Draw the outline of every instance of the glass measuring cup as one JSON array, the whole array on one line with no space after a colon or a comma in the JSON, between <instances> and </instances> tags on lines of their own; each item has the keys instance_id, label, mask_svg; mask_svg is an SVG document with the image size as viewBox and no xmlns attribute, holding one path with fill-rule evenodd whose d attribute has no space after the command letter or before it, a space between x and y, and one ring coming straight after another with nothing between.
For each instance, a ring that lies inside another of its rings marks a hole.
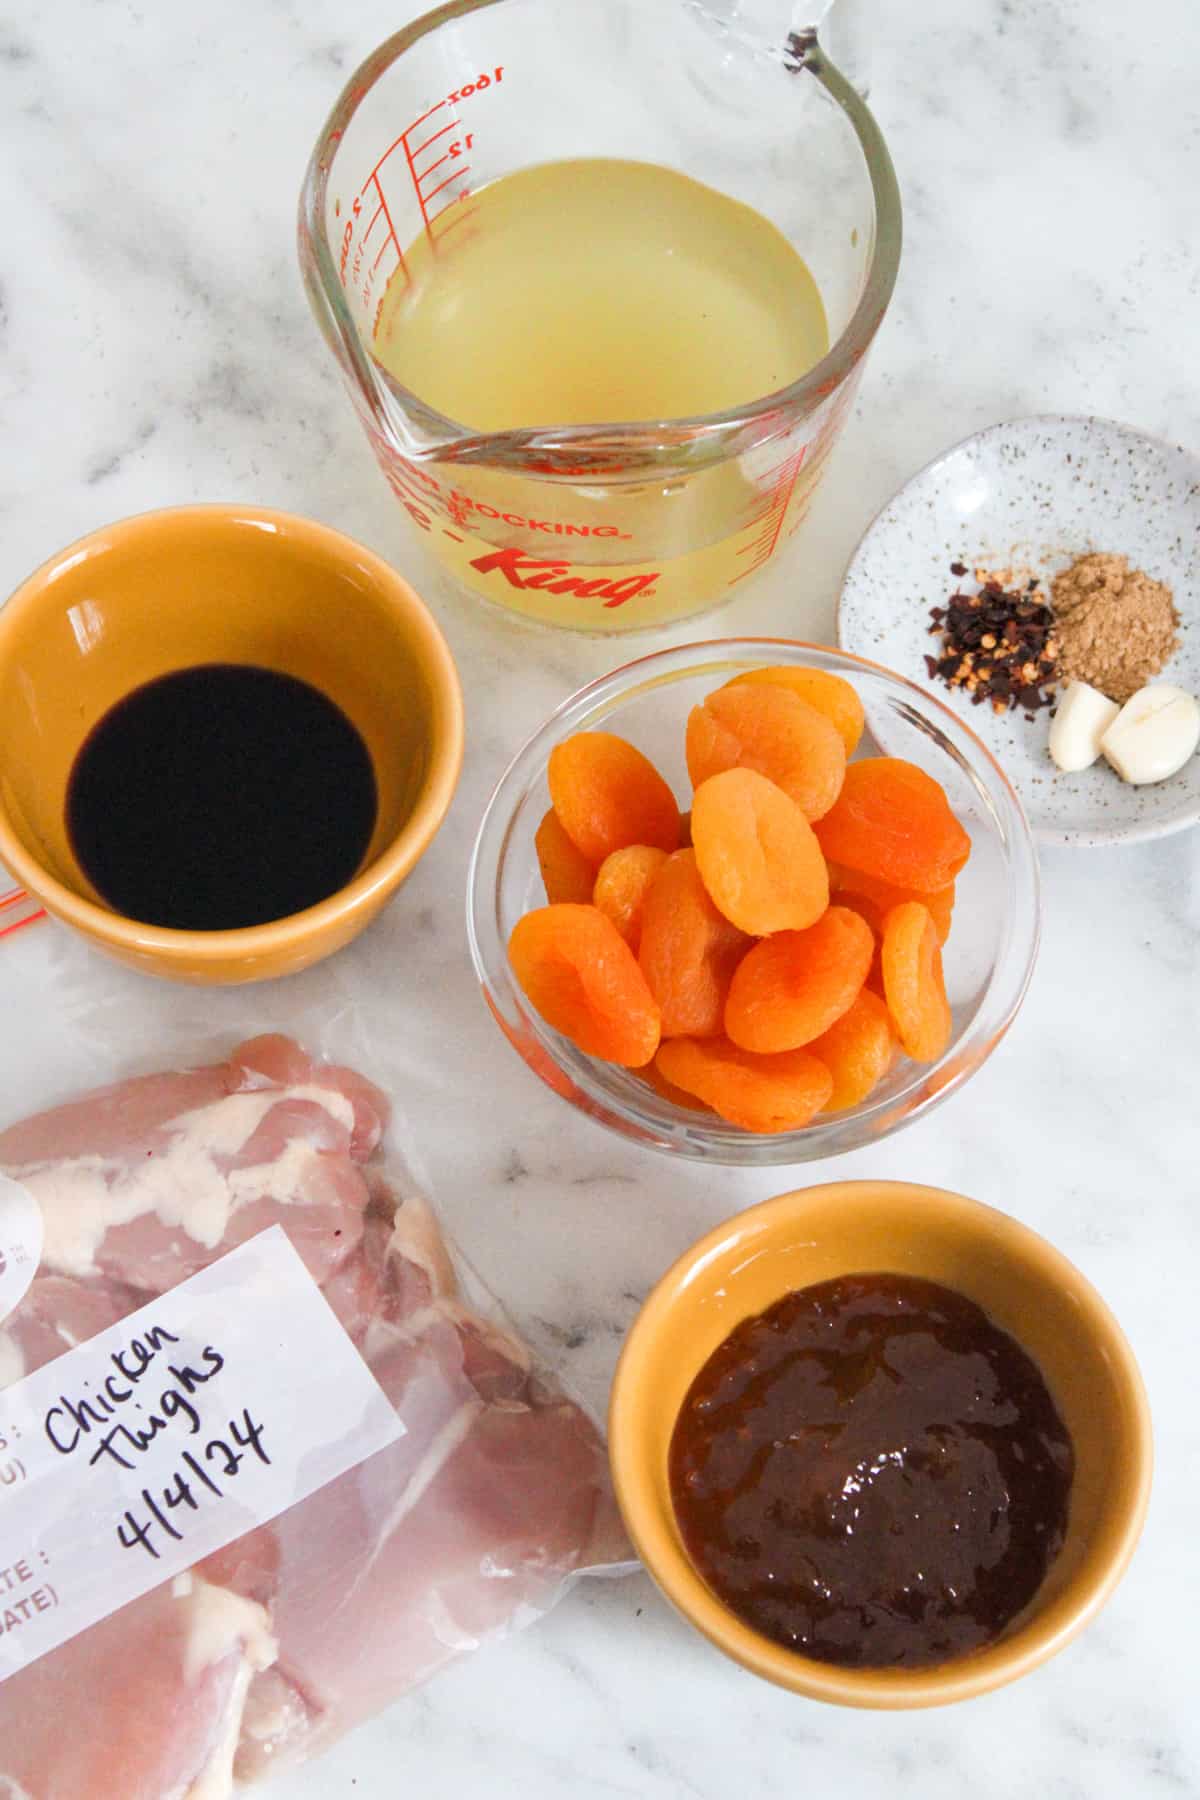
<instances>
[{"instance_id":1,"label":"glass measuring cup","mask_svg":"<svg viewBox=\"0 0 1200 1800\"><path fill-rule=\"evenodd\" d=\"M643 6L635 0L453 0L387 40L350 79L313 151L300 203L300 258L309 297L388 481L432 553L469 592L543 622L592 632L644 628L693 614L728 596L773 558L801 521L854 394L863 359L891 297L900 251L900 204L894 172L879 129L862 99L824 56L813 31L789 34L778 46L736 30L737 8L721 17L702 0ZM422 234L432 255L451 258L477 225L474 198L488 182L545 161L615 156L672 167L755 209L802 254L820 289L830 333L828 353L791 385L717 415L584 425L532 419L519 428L485 433L441 415L381 366L371 348L388 282L408 280L405 253Z\"/></svg>"}]
</instances>

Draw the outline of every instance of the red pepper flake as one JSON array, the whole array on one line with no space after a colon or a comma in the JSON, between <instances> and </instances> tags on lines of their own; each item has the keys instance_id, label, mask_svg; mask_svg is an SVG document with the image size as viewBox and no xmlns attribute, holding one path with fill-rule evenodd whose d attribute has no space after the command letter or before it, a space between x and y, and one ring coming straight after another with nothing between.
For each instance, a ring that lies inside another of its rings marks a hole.
<instances>
[{"instance_id":1,"label":"red pepper flake","mask_svg":"<svg viewBox=\"0 0 1200 1800\"><path fill-rule=\"evenodd\" d=\"M997 713L1021 709L1029 722L1041 708L1054 705L1058 647L1053 635L1054 614L1041 596L1036 578L1011 589L985 571L976 571L980 585L977 593L954 592L946 605L930 608L930 634L941 637L941 654L924 658L929 678L968 693L975 706L988 700ZM957 560L950 565L952 575L962 578L967 565Z\"/></svg>"}]
</instances>

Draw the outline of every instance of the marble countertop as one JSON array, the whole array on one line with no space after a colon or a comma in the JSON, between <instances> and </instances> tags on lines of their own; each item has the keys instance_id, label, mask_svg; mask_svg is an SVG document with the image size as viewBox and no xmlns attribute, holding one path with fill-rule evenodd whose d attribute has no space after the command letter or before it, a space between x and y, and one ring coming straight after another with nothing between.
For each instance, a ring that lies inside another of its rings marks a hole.
<instances>
[{"instance_id":1,"label":"marble countertop","mask_svg":"<svg viewBox=\"0 0 1200 1800\"><path fill-rule=\"evenodd\" d=\"M1159 1469L1146 1536L1119 1594L1085 1637L1028 1681L955 1710L898 1716L844 1713L783 1695L733 1668L677 1621L644 1577L580 1587L539 1627L464 1662L274 1790L284 1800L383 1794L662 1800L823 1791L868 1800L1053 1800L1200 1795L1200 1729L1190 1611L1200 1587L1200 1428L1195 1407L1197 1206L1198 833L1126 850L1045 855L1045 944L1030 997L1005 1043L956 1102L876 1149L803 1170L802 1180L874 1174L945 1184L1015 1212L1079 1263L1115 1308L1142 1362L1156 1418ZM307 311L293 251L295 193L314 134L355 62L416 9L411 0L150 7L13 0L0 27L0 176L5 234L0 271L0 594L60 545L116 516L171 502L238 497L329 520L405 566L410 542ZM869 518L902 480L950 442L1001 417L1042 410L1102 413L1183 442L1200 443L1200 372L1194 346L1200 294L1200 18L1193 0L1148 0L1135 19L1115 0L940 0L902 9L874 0L858 9L872 41L872 103L891 144L908 211L901 283L825 486L787 559L718 616L717 629L830 636L839 574ZM450 1228L521 1324L596 1403L641 1297L681 1248L727 1213L788 1184L778 1175L681 1167L637 1152L564 1108L503 1046L481 1003L465 951L460 899L472 837L490 784L535 718L618 658L615 645L522 631L461 604L440 613L465 681L470 721L464 780L439 843L377 926L322 974L255 995L263 1026L336 995L371 995L387 1009L422 1158ZM88 1072L77 1047L63 1064L63 998L93 978L86 956L43 925L0 949L0 1063L5 1115ZM95 981L117 985L131 1046L165 1004L163 988L104 971Z\"/></svg>"}]
</instances>

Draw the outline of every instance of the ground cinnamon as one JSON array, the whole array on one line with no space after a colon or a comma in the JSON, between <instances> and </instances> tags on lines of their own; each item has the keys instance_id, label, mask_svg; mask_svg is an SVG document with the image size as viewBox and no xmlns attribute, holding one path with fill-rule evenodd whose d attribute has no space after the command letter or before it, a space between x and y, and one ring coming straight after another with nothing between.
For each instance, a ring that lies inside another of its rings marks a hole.
<instances>
[{"instance_id":1,"label":"ground cinnamon","mask_svg":"<svg viewBox=\"0 0 1200 1800\"><path fill-rule=\"evenodd\" d=\"M1122 704L1160 672L1177 647L1179 619L1171 589L1138 570L1131 570L1126 556L1107 553L1089 553L1080 557L1051 583L1060 678L1085 682Z\"/></svg>"}]
</instances>

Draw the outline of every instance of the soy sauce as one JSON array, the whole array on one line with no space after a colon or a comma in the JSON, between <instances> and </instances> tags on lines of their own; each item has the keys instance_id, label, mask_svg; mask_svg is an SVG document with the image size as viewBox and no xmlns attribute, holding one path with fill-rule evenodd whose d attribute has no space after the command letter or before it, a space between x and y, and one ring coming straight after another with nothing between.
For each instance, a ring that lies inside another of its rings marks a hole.
<instances>
[{"instance_id":1,"label":"soy sauce","mask_svg":"<svg viewBox=\"0 0 1200 1800\"><path fill-rule=\"evenodd\" d=\"M146 684L122 699L96 725L78 753L70 775L66 803L67 831L80 866L108 905L138 922L180 929L219 930L253 926L288 916L328 897L353 877L362 862L376 823L378 800L373 765L361 735L339 707L318 689L295 677L252 665L208 664L174 672Z\"/></svg>"}]
</instances>

